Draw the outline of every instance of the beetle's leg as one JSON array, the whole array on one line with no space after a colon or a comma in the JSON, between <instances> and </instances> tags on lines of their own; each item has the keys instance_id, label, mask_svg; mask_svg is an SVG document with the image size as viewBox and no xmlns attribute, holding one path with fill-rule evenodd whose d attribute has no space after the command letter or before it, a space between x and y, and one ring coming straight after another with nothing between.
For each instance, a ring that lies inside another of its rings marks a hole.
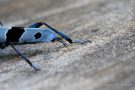
<instances>
[{"instance_id":1,"label":"beetle's leg","mask_svg":"<svg viewBox=\"0 0 135 90\"><path fill-rule=\"evenodd\" d=\"M73 42L71 38L70 38L66 35L61 32L60 32L52 27L46 23L42 23L49 28L56 33L62 37L70 43L72 43Z\"/></svg>"},{"instance_id":2,"label":"beetle's leg","mask_svg":"<svg viewBox=\"0 0 135 90\"><path fill-rule=\"evenodd\" d=\"M3 26L2 22L0 20L0 25Z\"/></svg>"},{"instance_id":3,"label":"beetle's leg","mask_svg":"<svg viewBox=\"0 0 135 90\"><path fill-rule=\"evenodd\" d=\"M41 69L39 69L35 66L34 66L30 60L26 58L23 54L19 53L21 52L19 51L15 48L14 44L10 43L11 47L17 52L17 54L21 56L32 68L37 71L39 70Z\"/></svg>"},{"instance_id":4,"label":"beetle's leg","mask_svg":"<svg viewBox=\"0 0 135 90\"><path fill-rule=\"evenodd\" d=\"M76 40L71 43L73 44L80 44L78 45L82 44L81 45L88 43L91 43L91 41L89 40ZM55 37L57 38L53 39L53 41L57 41L61 43L65 46L66 46L67 48L68 44L62 40L63 39L59 37Z\"/></svg>"},{"instance_id":5,"label":"beetle's leg","mask_svg":"<svg viewBox=\"0 0 135 90\"><path fill-rule=\"evenodd\" d=\"M81 44L91 43L91 41L89 40L76 40L72 42L74 43L72 44L80 44L83 45Z\"/></svg>"},{"instance_id":6,"label":"beetle's leg","mask_svg":"<svg viewBox=\"0 0 135 90\"><path fill-rule=\"evenodd\" d=\"M57 37L52 40L53 41L57 41L61 43L66 47L69 45L60 38L61 37Z\"/></svg>"},{"instance_id":7,"label":"beetle's leg","mask_svg":"<svg viewBox=\"0 0 135 90\"><path fill-rule=\"evenodd\" d=\"M47 23L43 23L46 26L52 30L65 39L66 40L71 44L71 43L76 43L76 44L85 44L85 43L91 43L91 41L88 40L85 40L85 41L83 40L81 41L81 40L76 40L76 41L74 41L66 35L58 31L52 27L48 25ZM59 42L62 42L63 43L64 41L61 41L63 39L59 40ZM58 40L57 41L58 41Z\"/></svg>"}]
</instances>

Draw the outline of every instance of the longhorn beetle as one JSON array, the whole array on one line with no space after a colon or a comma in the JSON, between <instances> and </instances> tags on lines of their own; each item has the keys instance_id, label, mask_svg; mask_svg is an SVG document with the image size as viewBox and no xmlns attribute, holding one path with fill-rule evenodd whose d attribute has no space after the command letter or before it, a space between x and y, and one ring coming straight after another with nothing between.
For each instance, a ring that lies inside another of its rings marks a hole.
<instances>
[{"instance_id":1,"label":"longhorn beetle","mask_svg":"<svg viewBox=\"0 0 135 90\"><path fill-rule=\"evenodd\" d=\"M78 43L83 44L87 42L91 42L89 41L74 41L69 37L61 32L60 32L52 27L46 23L44 22L40 22L34 23L27 27L11 27L3 26L3 25L0 21L0 35L1 33L0 38L0 48L3 49L10 45L17 53L19 55L35 70L37 71L40 70L40 69L36 67L36 66L32 64L32 62L28 59L16 49L15 45L31 44L40 43L44 43L57 41L61 43L65 46L67 46L67 44L62 40L64 39L70 43L70 44L74 43ZM48 28L39 28L40 26L44 25ZM56 34L57 34L62 37L60 37L56 36Z\"/></svg>"}]
</instances>

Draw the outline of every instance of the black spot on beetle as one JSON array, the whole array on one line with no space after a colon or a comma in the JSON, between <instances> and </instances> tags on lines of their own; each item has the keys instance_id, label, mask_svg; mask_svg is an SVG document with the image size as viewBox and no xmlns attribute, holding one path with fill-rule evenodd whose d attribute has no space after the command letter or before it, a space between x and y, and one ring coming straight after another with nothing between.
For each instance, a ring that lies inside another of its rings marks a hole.
<instances>
[{"instance_id":1,"label":"black spot on beetle","mask_svg":"<svg viewBox=\"0 0 135 90\"><path fill-rule=\"evenodd\" d=\"M8 31L6 35L7 39L6 37L6 42L19 42L19 39L21 36L25 31L23 27L13 27L9 30Z\"/></svg>"},{"instance_id":2,"label":"black spot on beetle","mask_svg":"<svg viewBox=\"0 0 135 90\"><path fill-rule=\"evenodd\" d=\"M37 39L38 39L42 36L41 33L37 32L39 33L37 33L33 36Z\"/></svg>"}]
</instances>

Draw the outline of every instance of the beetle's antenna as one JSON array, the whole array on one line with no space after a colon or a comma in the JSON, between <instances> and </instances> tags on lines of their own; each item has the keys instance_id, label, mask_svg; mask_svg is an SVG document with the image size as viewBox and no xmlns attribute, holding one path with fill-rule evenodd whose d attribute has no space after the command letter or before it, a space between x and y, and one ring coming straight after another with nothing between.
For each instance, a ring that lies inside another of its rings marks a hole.
<instances>
[{"instance_id":1,"label":"beetle's antenna","mask_svg":"<svg viewBox=\"0 0 135 90\"><path fill-rule=\"evenodd\" d=\"M30 60L26 58L23 54L19 53L21 52L19 51L15 48L14 44L10 43L11 46L17 53L19 55L31 66L34 70L39 71L41 69L39 69L35 66L34 66Z\"/></svg>"}]
</instances>

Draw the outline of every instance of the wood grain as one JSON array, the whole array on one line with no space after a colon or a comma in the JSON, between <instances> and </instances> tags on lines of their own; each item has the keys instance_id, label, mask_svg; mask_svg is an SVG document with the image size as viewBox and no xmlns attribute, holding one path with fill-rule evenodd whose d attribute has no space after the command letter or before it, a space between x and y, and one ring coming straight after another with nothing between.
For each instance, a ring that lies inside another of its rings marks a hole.
<instances>
[{"instance_id":1,"label":"wood grain","mask_svg":"<svg viewBox=\"0 0 135 90\"><path fill-rule=\"evenodd\" d=\"M90 40L93 42L82 46L73 44L67 48L63 46L58 42L54 43L17 46L18 49L29 58L36 65L41 68L41 71L36 73L13 51L11 47L7 47L6 49L0 51L0 90L134 90L135 88L135 39L134 41L135 35L135 1L133 0L21 0L0 0L0 20L6 25L11 26L28 26L31 22L42 21L46 22L60 31L61 31L73 38L74 40L79 39Z\"/></svg>"}]
</instances>

